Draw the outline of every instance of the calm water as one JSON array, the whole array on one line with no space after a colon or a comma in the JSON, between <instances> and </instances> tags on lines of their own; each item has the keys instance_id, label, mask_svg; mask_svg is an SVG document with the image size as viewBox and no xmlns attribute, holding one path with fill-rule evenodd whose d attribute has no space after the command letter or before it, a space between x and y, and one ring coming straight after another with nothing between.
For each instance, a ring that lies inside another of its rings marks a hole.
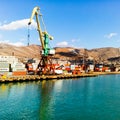
<instances>
[{"instance_id":1,"label":"calm water","mask_svg":"<svg viewBox=\"0 0 120 120\"><path fill-rule=\"evenodd\" d=\"M0 84L0 120L120 120L120 75L109 75L105 76L102 76L86 78L75 79L52 81L34 82L14 83L4 84Z\"/></svg>"}]
</instances>

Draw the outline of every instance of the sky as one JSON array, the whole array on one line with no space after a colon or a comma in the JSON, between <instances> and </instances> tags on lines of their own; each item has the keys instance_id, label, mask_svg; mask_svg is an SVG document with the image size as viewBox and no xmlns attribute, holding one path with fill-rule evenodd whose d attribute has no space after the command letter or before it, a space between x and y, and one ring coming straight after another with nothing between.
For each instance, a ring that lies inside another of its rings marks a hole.
<instances>
[{"instance_id":1,"label":"sky","mask_svg":"<svg viewBox=\"0 0 120 120\"><path fill-rule=\"evenodd\" d=\"M27 25L31 16L33 8L37 6L40 7L40 11L43 17L44 22L48 33L55 38L51 41L49 41L50 47L67 47L84 48L89 49L107 47L113 47L117 48L120 47L120 0L1 0L0 3L0 43L7 43L18 46L27 45L28 43L28 25ZM29 43L30 45L34 44L41 45L37 29L35 16L29 29ZM45 30L44 29L41 22L41 26L43 32Z\"/></svg>"}]
</instances>

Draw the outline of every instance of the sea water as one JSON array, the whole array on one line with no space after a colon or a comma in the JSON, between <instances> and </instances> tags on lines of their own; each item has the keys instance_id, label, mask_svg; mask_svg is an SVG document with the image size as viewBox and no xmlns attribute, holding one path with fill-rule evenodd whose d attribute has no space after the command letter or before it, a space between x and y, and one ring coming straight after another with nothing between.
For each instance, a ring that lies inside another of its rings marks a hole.
<instances>
[{"instance_id":1,"label":"sea water","mask_svg":"<svg viewBox=\"0 0 120 120\"><path fill-rule=\"evenodd\" d=\"M95 77L90 77L75 79L52 80L44 81L28 82L6 83L0 84L0 120L120 120L120 75L103 75Z\"/></svg>"}]
</instances>

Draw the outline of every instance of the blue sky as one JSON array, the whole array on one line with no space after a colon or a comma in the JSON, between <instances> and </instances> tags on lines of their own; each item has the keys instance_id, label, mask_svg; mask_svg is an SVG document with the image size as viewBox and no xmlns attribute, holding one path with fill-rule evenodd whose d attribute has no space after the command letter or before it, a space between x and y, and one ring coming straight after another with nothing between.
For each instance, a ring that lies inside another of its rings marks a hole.
<instances>
[{"instance_id":1,"label":"blue sky","mask_svg":"<svg viewBox=\"0 0 120 120\"><path fill-rule=\"evenodd\" d=\"M54 41L50 41L50 46L53 47L67 47L69 46L79 48L86 48L88 49L106 47L120 47L120 1L118 0L1 0L0 3L0 43L7 43L19 46L20 45L27 45L28 41L28 31L27 24L31 15L32 11L35 6L39 6L43 15L43 17L48 33L54 37ZM35 17L32 24L30 28L30 44L36 44L40 45L41 43L40 44L38 33L35 27Z\"/></svg>"}]
</instances>

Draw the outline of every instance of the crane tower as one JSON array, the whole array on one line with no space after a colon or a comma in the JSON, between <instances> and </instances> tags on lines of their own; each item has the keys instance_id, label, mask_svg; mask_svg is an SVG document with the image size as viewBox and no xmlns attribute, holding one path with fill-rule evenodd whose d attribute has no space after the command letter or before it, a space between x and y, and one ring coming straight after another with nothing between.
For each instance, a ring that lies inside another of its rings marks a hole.
<instances>
[{"instance_id":1,"label":"crane tower","mask_svg":"<svg viewBox=\"0 0 120 120\"><path fill-rule=\"evenodd\" d=\"M40 9L39 7L35 7L32 12L32 14L29 21L28 25L29 25L31 24L34 17L34 16L36 17L37 27L37 31L38 31L41 44L42 49L40 63L39 61L38 68L39 74L53 74L54 72L54 67L52 62L52 58L55 53L55 50L50 48L49 45L49 40L52 40L53 38L54 37L50 36L46 30L44 22L41 14L40 13ZM44 27L44 31L43 32L40 25L40 21L39 18L41 18L41 21Z\"/></svg>"}]
</instances>

